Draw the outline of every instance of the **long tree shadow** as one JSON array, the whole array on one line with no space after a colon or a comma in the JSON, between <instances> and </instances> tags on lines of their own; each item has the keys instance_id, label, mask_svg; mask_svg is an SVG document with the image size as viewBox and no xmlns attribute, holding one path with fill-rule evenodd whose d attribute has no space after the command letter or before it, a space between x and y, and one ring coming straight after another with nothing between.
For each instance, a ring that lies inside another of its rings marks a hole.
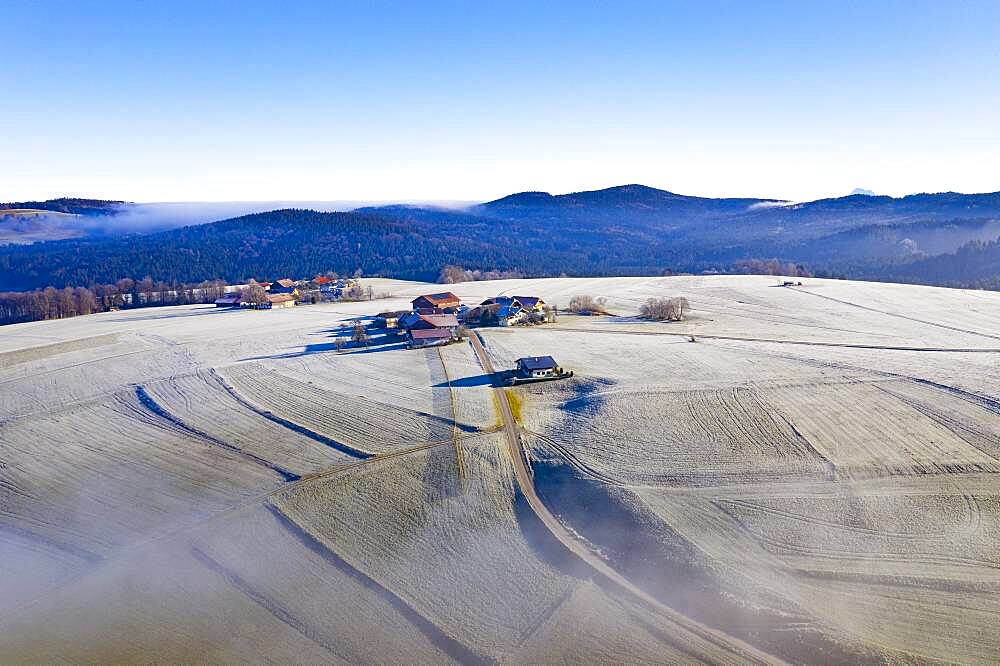
<instances>
[{"instance_id":1,"label":"long tree shadow","mask_svg":"<svg viewBox=\"0 0 1000 666\"><path fill-rule=\"evenodd\" d=\"M449 382L443 382L433 385L434 388L463 388L484 386L488 386L492 384L492 380L491 375L485 374L452 380Z\"/></svg>"},{"instance_id":2,"label":"long tree shadow","mask_svg":"<svg viewBox=\"0 0 1000 666\"><path fill-rule=\"evenodd\" d=\"M242 361L296 358L321 353L339 352L345 354L363 354L406 349L406 343L401 341L378 344L370 344L366 346L362 344L352 342L338 350L336 343L330 342L307 344L302 350L280 354L256 356L239 359Z\"/></svg>"}]
</instances>

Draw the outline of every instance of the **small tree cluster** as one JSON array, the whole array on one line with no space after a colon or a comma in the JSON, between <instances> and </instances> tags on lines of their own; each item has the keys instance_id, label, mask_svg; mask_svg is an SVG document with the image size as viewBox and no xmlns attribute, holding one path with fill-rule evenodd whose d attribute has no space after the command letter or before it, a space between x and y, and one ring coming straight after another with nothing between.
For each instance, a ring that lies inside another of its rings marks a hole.
<instances>
[{"instance_id":1,"label":"small tree cluster","mask_svg":"<svg viewBox=\"0 0 1000 666\"><path fill-rule=\"evenodd\" d=\"M492 270L488 271L474 270L467 270L461 266L451 265L445 265L439 274L438 283L449 284L463 282L480 281L506 279L513 279L525 277L519 270L504 271Z\"/></svg>"},{"instance_id":2,"label":"small tree cluster","mask_svg":"<svg viewBox=\"0 0 1000 666\"><path fill-rule=\"evenodd\" d=\"M267 293L265 289L261 285L254 283L248 285L241 290L241 301L245 303L260 304L268 302Z\"/></svg>"},{"instance_id":3,"label":"small tree cluster","mask_svg":"<svg viewBox=\"0 0 1000 666\"><path fill-rule=\"evenodd\" d=\"M352 339L356 345L360 346L362 345L366 347L369 345L370 341L369 335L363 323L359 322L354 325L352 333Z\"/></svg>"},{"instance_id":4,"label":"small tree cluster","mask_svg":"<svg viewBox=\"0 0 1000 666\"><path fill-rule=\"evenodd\" d=\"M689 301L684 297L662 297L660 298L649 298L640 308L640 315L645 318L657 321L679 321L683 320L690 309Z\"/></svg>"},{"instance_id":5,"label":"small tree cluster","mask_svg":"<svg viewBox=\"0 0 1000 666\"><path fill-rule=\"evenodd\" d=\"M589 295L576 295L571 298L567 309L571 312L588 315L594 315L607 314L606 306L606 298L602 297L595 298Z\"/></svg>"},{"instance_id":6,"label":"small tree cluster","mask_svg":"<svg viewBox=\"0 0 1000 666\"><path fill-rule=\"evenodd\" d=\"M355 281L355 283L345 291L341 299L345 301L357 301L372 300L373 294L373 289L369 286L367 289L362 286L360 282Z\"/></svg>"},{"instance_id":7,"label":"small tree cluster","mask_svg":"<svg viewBox=\"0 0 1000 666\"><path fill-rule=\"evenodd\" d=\"M785 276L794 277L812 277L811 272L803 265L790 262L781 262L776 259L765 260L759 259L750 259L734 263L734 270L739 273L747 274Z\"/></svg>"}]
</instances>

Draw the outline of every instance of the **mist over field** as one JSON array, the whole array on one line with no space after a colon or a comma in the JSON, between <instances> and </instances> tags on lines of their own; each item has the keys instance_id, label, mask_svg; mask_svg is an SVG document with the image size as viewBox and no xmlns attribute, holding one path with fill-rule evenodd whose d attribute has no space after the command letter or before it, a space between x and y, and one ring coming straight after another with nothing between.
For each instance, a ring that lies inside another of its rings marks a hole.
<instances>
[{"instance_id":1,"label":"mist over field","mask_svg":"<svg viewBox=\"0 0 1000 666\"><path fill-rule=\"evenodd\" d=\"M370 345L334 345L377 311L398 309L440 285L371 278L380 300L256 311L197 305L129 310L9 326L0 340L0 482L5 497L0 536L0 662L126 662L151 653L164 661L505 663L578 662L814 663L939 661L986 664L1000 657L995 629L1000 475L1000 302L994 293L806 278L788 287L772 276L680 276L676 277L523 279L456 283L447 287L469 304L500 293L535 294L562 308L556 321L530 327L477 327L475 340L430 349L408 349L389 332L372 329ZM511 368L519 357L553 354L573 378L502 388L489 371ZM648 298L685 296L691 308L682 321L654 322L639 316ZM583 316L564 309L580 293L599 298L610 315Z\"/></svg>"}]
</instances>

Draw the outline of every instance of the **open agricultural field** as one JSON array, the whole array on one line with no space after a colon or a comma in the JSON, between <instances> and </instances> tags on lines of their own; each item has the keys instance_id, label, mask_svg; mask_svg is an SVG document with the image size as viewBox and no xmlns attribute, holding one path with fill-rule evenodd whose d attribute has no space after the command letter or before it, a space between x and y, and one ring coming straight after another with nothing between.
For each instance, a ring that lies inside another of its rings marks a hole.
<instances>
[{"instance_id":1,"label":"open agricultural field","mask_svg":"<svg viewBox=\"0 0 1000 666\"><path fill-rule=\"evenodd\" d=\"M4 327L0 332L0 663L214 662L231 663L887 663L933 662L996 663L1000 652L1000 294L809 279L789 289L768 276L516 280L448 285L468 304L499 294L537 295L560 307L579 294L606 298L611 317L560 314L556 323L533 327L480 329L484 358L469 343L410 351L397 342L337 353L334 343L357 318L400 307L440 285L372 280L381 300L257 312L194 306L144 309ZM496 391L483 367L510 368L518 357L551 354L574 378ZM653 296L686 296L693 308L686 322L654 323L637 318L640 303Z\"/></svg>"}]
</instances>

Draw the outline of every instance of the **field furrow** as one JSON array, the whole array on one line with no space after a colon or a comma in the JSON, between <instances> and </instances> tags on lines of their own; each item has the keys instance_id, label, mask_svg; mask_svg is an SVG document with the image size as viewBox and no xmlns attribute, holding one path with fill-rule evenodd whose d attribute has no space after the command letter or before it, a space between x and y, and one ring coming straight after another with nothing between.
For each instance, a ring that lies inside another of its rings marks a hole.
<instances>
[{"instance_id":1,"label":"field furrow","mask_svg":"<svg viewBox=\"0 0 1000 666\"><path fill-rule=\"evenodd\" d=\"M146 384L142 387L146 394L165 410L176 416L189 427L299 475L354 460L354 457L266 419L235 398L225 387L217 374L205 371Z\"/></svg>"},{"instance_id":2,"label":"field furrow","mask_svg":"<svg viewBox=\"0 0 1000 666\"><path fill-rule=\"evenodd\" d=\"M385 452L426 441L442 441L450 439L453 422L449 419L422 412L382 404L358 395L336 393L284 375L255 364L242 364L225 368L220 371L227 382L247 401L304 427L341 442L363 453Z\"/></svg>"}]
</instances>

